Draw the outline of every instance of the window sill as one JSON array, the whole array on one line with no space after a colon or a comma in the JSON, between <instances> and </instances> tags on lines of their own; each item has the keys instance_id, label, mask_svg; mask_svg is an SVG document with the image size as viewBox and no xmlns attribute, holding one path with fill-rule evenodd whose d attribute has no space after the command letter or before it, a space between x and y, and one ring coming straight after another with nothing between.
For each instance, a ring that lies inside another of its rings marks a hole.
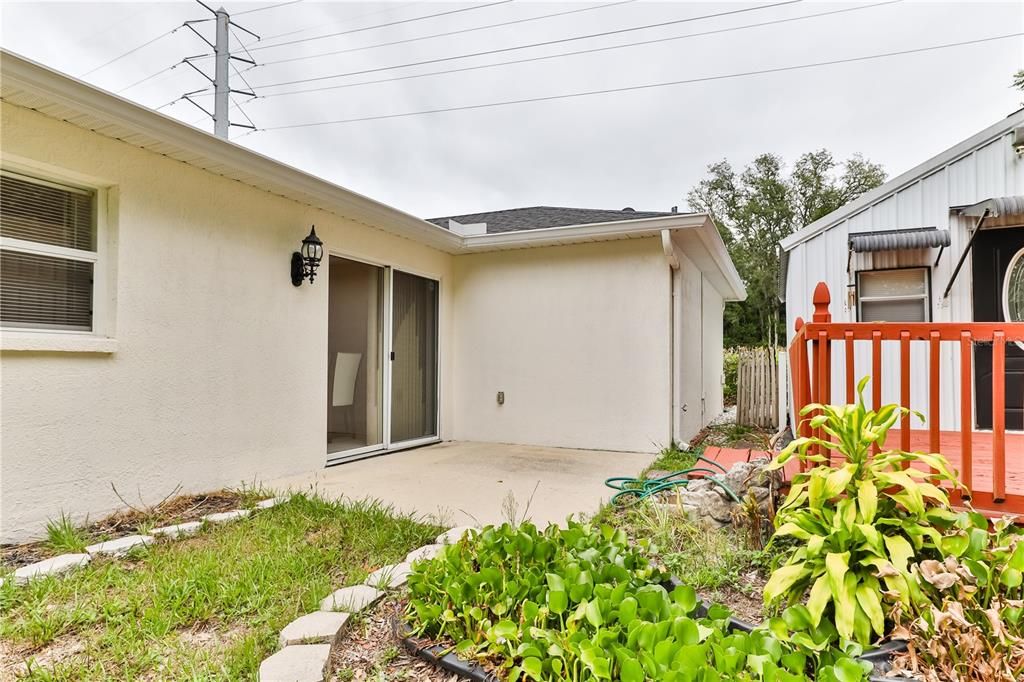
<instances>
[{"instance_id":1,"label":"window sill","mask_svg":"<svg viewBox=\"0 0 1024 682\"><path fill-rule=\"evenodd\" d=\"M7 352L54 352L111 354L117 351L118 343L116 339L85 334L59 334L40 332L10 331L5 330L0 333L0 351Z\"/></svg>"}]
</instances>

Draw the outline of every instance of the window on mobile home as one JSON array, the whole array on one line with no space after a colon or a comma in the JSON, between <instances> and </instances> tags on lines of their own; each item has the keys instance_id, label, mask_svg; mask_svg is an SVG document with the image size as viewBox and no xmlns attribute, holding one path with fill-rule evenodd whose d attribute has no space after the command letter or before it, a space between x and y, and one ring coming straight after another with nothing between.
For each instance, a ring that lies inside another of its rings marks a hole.
<instances>
[{"instance_id":1,"label":"window on mobile home","mask_svg":"<svg viewBox=\"0 0 1024 682\"><path fill-rule=\"evenodd\" d=\"M857 305L859 321L894 321L925 322L930 320L929 269L924 267L900 269L867 271L857 272Z\"/></svg>"}]
</instances>

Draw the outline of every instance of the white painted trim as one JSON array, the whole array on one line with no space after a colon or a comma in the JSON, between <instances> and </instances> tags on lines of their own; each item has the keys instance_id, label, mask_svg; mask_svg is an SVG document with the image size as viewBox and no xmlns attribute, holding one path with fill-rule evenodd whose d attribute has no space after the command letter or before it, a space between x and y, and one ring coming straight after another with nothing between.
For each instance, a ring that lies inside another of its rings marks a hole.
<instances>
[{"instance_id":1,"label":"white painted trim","mask_svg":"<svg viewBox=\"0 0 1024 682\"><path fill-rule=\"evenodd\" d=\"M887 182L871 190L829 214L813 222L780 241L781 248L787 251L859 212L889 195L899 192L942 167L970 154L976 149L992 142L1024 124L1024 109L1021 109L1000 121Z\"/></svg>"},{"instance_id":2,"label":"white painted trim","mask_svg":"<svg viewBox=\"0 0 1024 682\"><path fill-rule=\"evenodd\" d=\"M40 255L81 262L96 263L99 257L97 252L82 250L9 237L0 237L0 248L11 251L36 255Z\"/></svg>"},{"instance_id":3,"label":"white painted trim","mask_svg":"<svg viewBox=\"0 0 1024 682\"><path fill-rule=\"evenodd\" d=\"M11 251L40 255L93 264L91 331L72 331L77 336L85 336L110 342L114 336L116 315L116 261L114 248L116 244L116 226L111 214L116 215L116 188L109 180L70 171L45 163L8 153L0 153L0 168L29 182L38 182L42 185L87 192L93 195L95 214L95 251L84 250L7 237L0 237L0 248ZM117 342L96 344L62 343L59 348L54 348L49 335L56 331L40 328L6 327L21 335L38 332L43 336L37 341L29 343L22 338L17 348L2 346L4 350L30 350L34 349L72 352L83 347L83 352L115 352ZM92 348L110 349L96 351Z\"/></svg>"},{"instance_id":4,"label":"white painted trim","mask_svg":"<svg viewBox=\"0 0 1024 682\"><path fill-rule=\"evenodd\" d=\"M669 265L672 270L678 270L680 267L680 263L675 251L675 249L671 239L671 234L669 230L662 230L661 233L662 243L662 247Z\"/></svg>"},{"instance_id":5,"label":"white painted trim","mask_svg":"<svg viewBox=\"0 0 1024 682\"><path fill-rule=\"evenodd\" d=\"M0 352L46 352L111 354L117 351L119 342L115 339L102 337L81 332L24 330L17 330L13 328L5 328L0 333Z\"/></svg>"}]
</instances>

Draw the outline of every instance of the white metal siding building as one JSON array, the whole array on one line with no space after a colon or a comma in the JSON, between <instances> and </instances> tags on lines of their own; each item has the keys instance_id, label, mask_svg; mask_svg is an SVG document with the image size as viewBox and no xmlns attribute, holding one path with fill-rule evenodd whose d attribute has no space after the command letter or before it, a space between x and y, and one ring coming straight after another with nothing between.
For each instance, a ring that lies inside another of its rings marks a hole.
<instances>
[{"instance_id":1,"label":"white metal siding building","mask_svg":"<svg viewBox=\"0 0 1024 682\"><path fill-rule=\"evenodd\" d=\"M834 321L979 321L1005 318L1003 309L992 319L988 304L980 305L978 296L985 297L981 282L996 279L999 290L1011 267L1004 254L1019 255L1024 222L1017 199L1024 194L1024 162L1020 153L1024 132L1024 109L1015 113L782 240L780 295L787 305L787 334L791 340L797 318L810 319L812 311L811 294L818 281L826 282L832 295L831 311ZM943 399L940 420L945 430L959 429L959 361L950 347L942 350ZM927 343L912 343L911 408L924 411L928 405ZM892 348L883 357L883 402L898 402L898 349ZM997 272L975 272L975 262L987 262L996 239L1004 253ZM870 374L870 348L866 346L856 350L856 377ZM986 206L990 209L984 223L951 286L950 281ZM888 237L858 240L881 242L864 248L851 235L888 233ZM1008 374L1018 370L1010 355L1022 352L1014 346L1007 349ZM841 363L836 363L833 386L842 386ZM1019 418L1008 414L1007 427L1020 429ZM1008 382L1008 400L1014 400L1015 381Z\"/></svg>"}]
</instances>

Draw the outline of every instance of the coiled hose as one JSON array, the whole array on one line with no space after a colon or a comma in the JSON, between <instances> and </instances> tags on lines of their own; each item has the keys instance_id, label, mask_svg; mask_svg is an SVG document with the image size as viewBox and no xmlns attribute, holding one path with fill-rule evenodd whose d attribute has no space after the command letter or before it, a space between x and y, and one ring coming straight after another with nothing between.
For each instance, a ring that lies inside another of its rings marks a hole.
<instances>
[{"instance_id":1,"label":"coiled hose","mask_svg":"<svg viewBox=\"0 0 1024 682\"><path fill-rule=\"evenodd\" d=\"M618 491L610 500L612 504L624 504L628 501L637 502L664 491L686 486L690 480L689 475L693 473L705 474L704 478L720 487L737 503L742 502L734 491L715 475L719 473L725 473L726 469L714 461L698 455L696 463L703 462L715 468L699 467L693 467L673 472L661 477L650 479L645 479L629 477L613 477L606 479L605 486Z\"/></svg>"}]
</instances>

